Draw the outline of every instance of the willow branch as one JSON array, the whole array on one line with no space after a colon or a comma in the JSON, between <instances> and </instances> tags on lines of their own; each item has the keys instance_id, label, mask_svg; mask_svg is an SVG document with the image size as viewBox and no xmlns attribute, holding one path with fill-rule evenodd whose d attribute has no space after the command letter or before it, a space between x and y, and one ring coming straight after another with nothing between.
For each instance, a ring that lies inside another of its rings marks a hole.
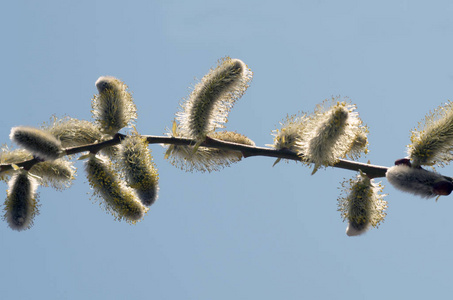
<instances>
[{"instance_id":1,"label":"willow branch","mask_svg":"<svg viewBox=\"0 0 453 300\"><path fill-rule=\"evenodd\" d=\"M278 158L296 161L301 161L301 157L296 153L292 151L284 149L278 150L270 148L245 145L220 140L207 137L205 141L200 146L211 148L241 152L244 158L259 156ZM332 167L356 171L360 170L372 178L384 177L388 168L384 166L379 166L341 159ZM71 155L86 152L96 153L104 148L120 144L122 139L127 136L123 134L117 134L111 139L103 142L68 148L63 151L62 156ZM142 137L146 138L149 144L166 144L194 146L197 142L192 139L161 136L143 135ZM37 163L42 162L42 159L34 158L30 160L14 164L27 170ZM2 164L0 167L0 173L13 169L13 164Z\"/></svg>"},{"instance_id":2,"label":"willow branch","mask_svg":"<svg viewBox=\"0 0 453 300\"><path fill-rule=\"evenodd\" d=\"M284 149L280 150L269 148L252 146L234 143L211 138L208 137L200 146L219 149L237 151L241 152L244 158L256 156L260 156L286 159L300 162L303 159L298 154L292 151ZM360 170L368 175L369 177L374 178L385 177L385 174L388 168L387 167L368 164L347 160L340 159L339 162L332 167L340 168L354 171L358 171ZM159 143L164 144L187 145L194 145L197 143L193 140L180 138L159 136L145 136L149 144Z\"/></svg>"}]
</instances>

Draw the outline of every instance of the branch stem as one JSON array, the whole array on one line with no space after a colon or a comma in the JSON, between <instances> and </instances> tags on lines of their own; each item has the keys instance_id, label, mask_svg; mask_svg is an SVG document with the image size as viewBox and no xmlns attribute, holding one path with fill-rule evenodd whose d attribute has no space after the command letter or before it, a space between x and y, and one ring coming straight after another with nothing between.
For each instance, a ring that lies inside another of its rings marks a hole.
<instances>
[{"instance_id":1,"label":"branch stem","mask_svg":"<svg viewBox=\"0 0 453 300\"><path fill-rule=\"evenodd\" d=\"M208 137L200 146L219 149L237 151L241 152L244 158L256 156L272 157L297 161L301 162L301 157L296 153L292 151L284 149L280 150L269 148L245 145L219 140ZM347 160L341 159L332 167L356 171L360 170L365 173L371 178L385 177L385 174L388 168L384 166L373 165ZM71 155L83 152L88 152L95 153L106 147L112 146L120 144L122 139L127 135L117 133L112 139L103 142L68 148L64 149L63 156ZM194 146L197 141L190 139L164 136L142 135L142 137L146 138L149 144L162 144L185 145ZM37 158L14 164L25 169L30 169L35 164L41 161ZM0 167L0 173L13 169L12 164L2 164Z\"/></svg>"}]
</instances>

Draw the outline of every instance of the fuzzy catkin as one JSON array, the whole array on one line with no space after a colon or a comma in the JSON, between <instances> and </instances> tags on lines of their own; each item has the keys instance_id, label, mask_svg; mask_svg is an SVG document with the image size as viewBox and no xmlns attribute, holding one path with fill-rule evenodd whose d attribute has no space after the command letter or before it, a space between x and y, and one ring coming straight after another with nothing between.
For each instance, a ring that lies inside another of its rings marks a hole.
<instances>
[{"instance_id":1,"label":"fuzzy catkin","mask_svg":"<svg viewBox=\"0 0 453 300\"><path fill-rule=\"evenodd\" d=\"M255 146L255 142L250 139L244 135L236 132L224 131L218 131L220 132L215 132L208 134L209 137L227 142L230 142L245 145L251 146ZM237 151L209 148L213 160L216 159L223 159L226 161L230 162L225 165L236 162L241 160L243 156L241 152Z\"/></svg>"},{"instance_id":2,"label":"fuzzy catkin","mask_svg":"<svg viewBox=\"0 0 453 300\"><path fill-rule=\"evenodd\" d=\"M74 166L73 162L66 159L61 158L53 161L49 161L41 162L36 164L30 169L30 173L31 173L40 177L39 184L43 186L50 186L57 190L62 190L71 186L72 182L75 178L75 174L76 170Z\"/></svg>"},{"instance_id":3,"label":"fuzzy catkin","mask_svg":"<svg viewBox=\"0 0 453 300\"><path fill-rule=\"evenodd\" d=\"M34 154L37 157L41 158L45 160L53 160L58 158L62 152L62 147L61 142L57 139L51 134L43 130L31 127L22 126L18 126L11 129L10 138L12 141Z\"/></svg>"},{"instance_id":4,"label":"fuzzy catkin","mask_svg":"<svg viewBox=\"0 0 453 300\"><path fill-rule=\"evenodd\" d=\"M181 106L182 110L177 115L177 119L180 123L181 132L184 137L199 139L203 139L209 132L213 132L217 128L224 128L223 124L227 122L227 115L237 99L241 97L247 88L248 84L252 77L252 73L244 63L238 59L232 59L227 57L219 61L218 66L202 78L201 82L196 85L193 91L185 102Z\"/></svg>"},{"instance_id":5,"label":"fuzzy catkin","mask_svg":"<svg viewBox=\"0 0 453 300\"><path fill-rule=\"evenodd\" d=\"M356 133L355 137L350 144L349 148L347 151L347 156L348 156L352 159L357 159L363 154L361 153L367 154L368 152L367 146L368 144L368 137L367 139L368 128L366 127L360 127L360 131Z\"/></svg>"},{"instance_id":6,"label":"fuzzy catkin","mask_svg":"<svg viewBox=\"0 0 453 300\"><path fill-rule=\"evenodd\" d=\"M12 150L7 146L3 146L0 150L0 163L3 164L19 163L33 158L33 155L28 151L24 149L16 149Z\"/></svg>"},{"instance_id":7,"label":"fuzzy catkin","mask_svg":"<svg viewBox=\"0 0 453 300\"><path fill-rule=\"evenodd\" d=\"M392 167L387 170L386 175L387 180L396 188L402 191L406 192L426 198L430 198L440 195L435 191L436 184L442 182L447 181L443 176L437 173L426 170L421 168L413 167L404 164L400 164Z\"/></svg>"},{"instance_id":8,"label":"fuzzy catkin","mask_svg":"<svg viewBox=\"0 0 453 300\"><path fill-rule=\"evenodd\" d=\"M298 154L308 163L314 163L313 175L321 166L332 166L340 159L346 157L352 150L355 157L359 154L353 144L359 132L365 135L367 131L363 129L362 122L355 111L355 106L342 102L337 101L337 97L330 100L327 100L318 106L314 114L310 116L303 133L300 144L300 151ZM361 151L366 150L363 147Z\"/></svg>"},{"instance_id":9,"label":"fuzzy catkin","mask_svg":"<svg viewBox=\"0 0 453 300\"><path fill-rule=\"evenodd\" d=\"M314 134L306 143L306 147L302 149L300 154L306 157L310 162L315 164L313 174L321 166L333 165L338 159L338 155L336 155L335 146L337 142L343 134L346 126L349 115L349 111L344 107L340 106L332 109L324 120L318 123L316 128L314 128Z\"/></svg>"},{"instance_id":10,"label":"fuzzy catkin","mask_svg":"<svg viewBox=\"0 0 453 300\"><path fill-rule=\"evenodd\" d=\"M343 183L344 192L347 195L339 198L338 206L344 220L348 220L348 226L345 233L349 236L355 236L360 235L368 231L370 227L377 227L384 219L386 215L385 210L387 207L387 202L383 200L385 195L381 194L383 188L378 182L377 184L371 179L367 177L364 173L360 173L357 177Z\"/></svg>"},{"instance_id":11,"label":"fuzzy catkin","mask_svg":"<svg viewBox=\"0 0 453 300\"><path fill-rule=\"evenodd\" d=\"M60 119L55 119L48 125L44 126L44 129L57 138L65 148L70 147L80 146L90 144L101 141L103 137L103 135L98 127L94 123L84 120L79 120L74 118L67 117Z\"/></svg>"},{"instance_id":12,"label":"fuzzy catkin","mask_svg":"<svg viewBox=\"0 0 453 300\"><path fill-rule=\"evenodd\" d=\"M158 172L151 155L146 139L136 136L130 136L122 141L120 154L121 168L125 175L125 178L128 185L135 190L141 202L146 206L152 205L157 200L159 187L158 186Z\"/></svg>"},{"instance_id":13,"label":"fuzzy catkin","mask_svg":"<svg viewBox=\"0 0 453 300\"><path fill-rule=\"evenodd\" d=\"M274 143L270 146L278 150L286 149L297 153L303 151L300 147L301 141L302 143L302 138L306 124L307 120L306 115L299 116L293 115L294 116L289 116L281 123L281 128L277 129L272 132L274 136Z\"/></svg>"},{"instance_id":14,"label":"fuzzy catkin","mask_svg":"<svg viewBox=\"0 0 453 300\"><path fill-rule=\"evenodd\" d=\"M131 125L131 124L137 117L137 110L130 93L126 84L115 77L107 76L101 76L96 82L95 84L99 92L92 100L92 112L94 118L103 132L107 134L112 135L116 133L123 128Z\"/></svg>"},{"instance_id":15,"label":"fuzzy catkin","mask_svg":"<svg viewBox=\"0 0 453 300\"><path fill-rule=\"evenodd\" d=\"M106 210L113 214L118 220L126 220L127 222L134 223L142 219L147 210L148 209L141 204L133 190L125 186L117 177L109 161L106 157L99 157L91 154L85 165L88 180L95 193L93 194L101 196L104 200Z\"/></svg>"},{"instance_id":16,"label":"fuzzy catkin","mask_svg":"<svg viewBox=\"0 0 453 300\"><path fill-rule=\"evenodd\" d=\"M453 102L449 101L444 105L438 108L433 112L428 114L425 118L425 122L420 122L418 129L412 130L411 139L412 144L408 145L408 154L414 166L418 167L422 165L432 165L436 164L442 166L449 163L453 158Z\"/></svg>"},{"instance_id":17,"label":"fuzzy catkin","mask_svg":"<svg viewBox=\"0 0 453 300\"><path fill-rule=\"evenodd\" d=\"M60 140L63 147L74 147L86 145L105 141L112 138L112 136L108 134L104 134L98 126L92 122L84 120L79 120L74 118L66 117L61 119L54 119L50 125L44 125L44 129ZM101 152L111 158L115 158L119 151L119 147L116 145L108 147L102 149Z\"/></svg>"},{"instance_id":18,"label":"fuzzy catkin","mask_svg":"<svg viewBox=\"0 0 453 300\"><path fill-rule=\"evenodd\" d=\"M21 170L12 176L8 184L7 198L5 202L4 212L5 211L4 217L11 229L18 231L26 230L32 227L34 218L38 213L38 207L36 190L38 186L36 179L29 175L30 174L26 171Z\"/></svg>"},{"instance_id":19,"label":"fuzzy catkin","mask_svg":"<svg viewBox=\"0 0 453 300\"><path fill-rule=\"evenodd\" d=\"M195 171L206 172L218 171L242 159L242 153L237 151L210 148L200 146L195 150L193 146L173 145L169 145L165 156L171 164L185 171L190 172ZM221 140L251 146L255 146L255 143L244 135L234 132L223 131L225 132L215 132L208 135L210 137ZM176 126L171 136L180 137L178 128Z\"/></svg>"}]
</instances>

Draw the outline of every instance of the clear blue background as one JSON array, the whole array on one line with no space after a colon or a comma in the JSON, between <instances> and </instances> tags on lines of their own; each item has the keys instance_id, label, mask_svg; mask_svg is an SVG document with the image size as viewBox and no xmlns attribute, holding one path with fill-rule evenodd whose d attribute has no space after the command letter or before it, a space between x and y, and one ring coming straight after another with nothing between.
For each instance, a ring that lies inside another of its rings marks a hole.
<instances>
[{"instance_id":1,"label":"clear blue background","mask_svg":"<svg viewBox=\"0 0 453 300\"><path fill-rule=\"evenodd\" d=\"M411 130L427 113L453 97L453 2L445 1L165 1L10 1L3 3L0 21L1 39L1 102L0 137L7 144L10 128L19 125L39 126L52 115L91 119L90 99L96 92L94 83L100 75L112 75L124 80L133 92L139 115L137 127L141 133L160 135L170 126L180 101L190 93L190 87L224 56L242 59L255 72L251 87L231 112L227 128L245 134L261 146L272 143L271 132L287 114L313 110L317 103L336 95L349 97L370 129L370 154L361 161L388 166L396 159L404 157ZM2 299L406 299L448 299L453 292L452 278L453 210L452 197L443 197L438 201L421 199L395 190L383 179L389 205L387 218L381 226L358 238L346 237L346 226L337 210L340 182L354 176L353 172L330 168L310 177L311 169L295 163L272 165L275 160L267 158L249 158L218 173L186 173L173 167L163 159L164 149L155 144L151 148L160 172L160 197L142 222L134 226L115 221L90 200L90 192L80 162L78 178L72 188L62 192L40 188L41 211L32 229L24 232L11 231L5 222L0 222L0 294ZM447 167L440 172L452 176L453 168Z\"/></svg>"}]
</instances>

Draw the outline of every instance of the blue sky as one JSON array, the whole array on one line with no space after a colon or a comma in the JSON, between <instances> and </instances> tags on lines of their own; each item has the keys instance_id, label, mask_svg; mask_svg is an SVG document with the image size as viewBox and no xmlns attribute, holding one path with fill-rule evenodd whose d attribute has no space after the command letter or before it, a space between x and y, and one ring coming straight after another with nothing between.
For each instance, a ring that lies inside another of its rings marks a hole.
<instances>
[{"instance_id":1,"label":"blue sky","mask_svg":"<svg viewBox=\"0 0 453 300\"><path fill-rule=\"evenodd\" d=\"M0 135L7 144L11 127L19 125L38 126L54 115L90 120L90 100L96 92L94 84L100 75L112 75L124 80L132 91L138 110L137 129L144 134L162 135L170 125L181 100L190 93L190 88L223 56L242 59L255 74L250 88L230 113L227 128L245 134L261 146L272 143L271 132L287 114L313 110L317 104L332 96L349 97L370 129L370 154L361 161L388 166L405 155L411 129L431 110L453 97L453 4L448 1L306 1L13 1L3 4L0 26L2 38L0 84L2 91L2 111ZM80 162L78 177L72 188L59 193L46 187L39 189L41 207L33 228L24 232L11 231L5 222L1 222L0 293L4 299L316 299L448 298L453 292L451 282L453 230L451 197L443 197L437 203L396 191L383 179L389 205L387 218L381 226L358 238L345 236L346 225L337 210L340 182L355 176L353 172L329 168L310 176L311 169L295 163L273 165L274 159L250 158L216 173L187 173L173 167L163 159L165 149L155 144L151 148L160 173L160 196L143 221L134 226L114 220L94 203ZM439 172L452 177L452 167L446 167Z\"/></svg>"}]
</instances>

